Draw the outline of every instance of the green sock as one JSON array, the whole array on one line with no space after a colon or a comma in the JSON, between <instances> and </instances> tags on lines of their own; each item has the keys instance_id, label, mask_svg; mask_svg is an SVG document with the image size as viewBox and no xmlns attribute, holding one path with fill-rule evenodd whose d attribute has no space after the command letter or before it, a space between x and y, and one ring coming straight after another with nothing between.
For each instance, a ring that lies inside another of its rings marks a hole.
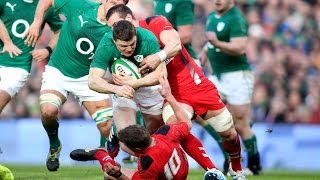
<instances>
[{"instance_id":1,"label":"green sock","mask_svg":"<svg viewBox=\"0 0 320 180\"><path fill-rule=\"evenodd\" d=\"M44 123L44 121L42 121L43 126L46 131L49 138L50 148L57 148L61 145L58 135L58 131L59 125L58 120L56 120L47 124Z\"/></svg>"},{"instance_id":2,"label":"green sock","mask_svg":"<svg viewBox=\"0 0 320 180\"><path fill-rule=\"evenodd\" d=\"M107 138L105 137L101 134L100 135L100 147L105 147L106 145Z\"/></svg>"},{"instance_id":3,"label":"green sock","mask_svg":"<svg viewBox=\"0 0 320 180\"><path fill-rule=\"evenodd\" d=\"M248 153L249 158L250 157L257 154L258 153L257 140L255 135L253 135L253 136L246 140L243 140L244 145Z\"/></svg>"},{"instance_id":4,"label":"green sock","mask_svg":"<svg viewBox=\"0 0 320 180\"><path fill-rule=\"evenodd\" d=\"M222 145L223 141L219 134L216 132L212 126L208 124L209 125L205 125L204 127L207 132L216 140L223 154L226 159L229 158L228 154L224 149Z\"/></svg>"},{"instance_id":5,"label":"green sock","mask_svg":"<svg viewBox=\"0 0 320 180\"><path fill-rule=\"evenodd\" d=\"M137 111L136 116L136 123L142 126L146 127L146 124L142 115L141 111Z\"/></svg>"}]
</instances>

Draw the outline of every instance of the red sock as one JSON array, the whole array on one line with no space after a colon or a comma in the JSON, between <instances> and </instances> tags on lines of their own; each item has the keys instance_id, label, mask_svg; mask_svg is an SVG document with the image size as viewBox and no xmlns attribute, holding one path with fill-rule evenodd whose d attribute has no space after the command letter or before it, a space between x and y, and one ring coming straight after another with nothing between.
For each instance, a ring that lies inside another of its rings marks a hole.
<instances>
[{"instance_id":1,"label":"red sock","mask_svg":"<svg viewBox=\"0 0 320 180\"><path fill-rule=\"evenodd\" d=\"M236 172L242 170L241 163L241 148L239 136L237 135L236 141L230 142L224 140L223 145L224 149L229 155L231 162L232 170Z\"/></svg>"},{"instance_id":2,"label":"red sock","mask_svg":"<svg viewBox=\"0 0 320 180\"><path fill-rule=\"evenodd\" d=\"M190 133L189 134L189 135L181 141L181 145L184 151L197 162L200 166L206 170L214 168L216 168L212 161L211 161L209 157L206 153L202 144L197 138Z\"/></svg>"},{"instance_id":3,"label":"red sock","mask_svg":"<svg viewBox=\"0 0 320 180\"><path fill-rule=\"evenodd\" d=\"M97 151L94 155L94 159L95 157L99 162L101 165L103 171L105 171L105 166L107 162L108 164L108 162L112 164L112 165L116 165L115 161L112 159L106 151L100 150L101 151Z\"/></svg>"}]
</instances>

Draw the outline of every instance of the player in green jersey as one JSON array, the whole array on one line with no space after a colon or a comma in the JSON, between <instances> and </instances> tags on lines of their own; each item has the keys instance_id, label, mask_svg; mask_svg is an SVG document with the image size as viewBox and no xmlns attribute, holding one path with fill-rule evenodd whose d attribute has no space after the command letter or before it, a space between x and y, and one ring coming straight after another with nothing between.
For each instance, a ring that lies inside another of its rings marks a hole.
<instances>
[{"instance_id":1,"label":"player in green jersey","mask_svg":"<svg viewBox=\"0 0 320 180\"><path fill-rule=\"evenodd\" d=\"M58 137L58 115L60 108L66 101L69 93L74 95L81 105L83 105L95 121L100 132L104 137L108 137L111 125L112 111L112 104L109 94L103 94L89 89L88 84L88 76L91 62L95 54L96 47L105 33L112 30L106 23L106 14L109 8L117 4L126 4L129 0L103 0L102 3L97 3L90 0L84 0L79 3L79 0L40 0L33 23L30 27L26 40L26 44L34 44L38 37L39 28L42 21L44 12L51 6L60 13L66 16L66 20L63 25L56 49L52 54L49 62L43 74L43 79L41 88L40 99L41 117L43 125L49 137L50 147L47 160L47 168L51 171L56 171L59 167L59 154L61 150L61 143Z\"/></svg>"},{"instance_id":2,"label":"player in green jersey","mask_svg":"<svg viewBox=\"0 0 320 180\"><path fill-rule=\"evenodd\" d=\"M50 27L54 33L54 36L49 43L48 47L44 49L35 49L24 44L23 37L33 20L38 0L1 0L0 3L0 114L3 109L10 101L12 97L16 95L26 82L29 75L33 58L37 61L41 61L47 58L54 48L62 25L62 22L57 14L51 9L45 14L44 20L41 24L40 30L42 30L46 22Z\"/></svg>"},{"instance_id":3,"label":"player in green jersey","mask_svg":"<svg viewBox=\"0 0 320 180\"><path fill-rule=\"evenodd\" d=\"M206 60L208 57L213 70L213 75L209 79L214 83L221 94L224 95L226 100L229 105L228 109L232 113L236 129L242 138L245 147L248 152L248 165L247 174L259 174L261 170L260 160L256 137L249 124L252 94L254 85L254 77L249 64L245 53L248 33L248 25L246 19L240 11L234 4L234 0L215 0L215 4L216 10L209 14L206 26L206 34L209 41L205 47L202 56L202 60Z\"/></svg>"},{"instance_id":4,"label":"player in green jersey","mask_svg":"<svg viewBox=\"0 0 320 180\"><path fill-rule=\"evenodd\" d=\"M151 121L154 129L148 129L153 133L159 126L163 124L162 115L163 98L158 91L159 86L142 87L136 90L134 90L130 85L120 85L112 84L103 79L103 78L108 68L109 70L115 59L124 58L129 60L138 66L144 57L151 55L157 56L155 58L161 58L155 54L161 50L157 39L153 33L143 28L136 28L131 22L124 20L122 20L115 23L113 27L113 32L109 32L105 34L98 47L93 61L91 65L89 76L89 87L93 90L104 93L115 93L113 100L114 120L117 130L118 131L132 124L136 124L135 117L136 111L140 109L143 115L148 115L145 119Z\"/></svg>"}]
</instances>

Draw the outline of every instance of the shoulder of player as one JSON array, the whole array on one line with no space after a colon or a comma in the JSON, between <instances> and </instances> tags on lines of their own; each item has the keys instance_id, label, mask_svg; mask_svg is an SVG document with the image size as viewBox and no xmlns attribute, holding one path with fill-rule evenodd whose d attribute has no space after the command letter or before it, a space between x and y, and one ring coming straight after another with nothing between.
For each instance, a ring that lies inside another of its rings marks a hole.
<instances>
[{"instance_id":1,"label":"shoulder of player","mask_svg":"<svg viewBox=\"0 0 320 180\"><path fill-rule=\"evenodd\" d=\"M151 40L156 39L155 35L149 30L141 27L137 27L136 29L137 31L137 35L138 37L143 39L144 40Z\"/></svg>"}]
</instances>

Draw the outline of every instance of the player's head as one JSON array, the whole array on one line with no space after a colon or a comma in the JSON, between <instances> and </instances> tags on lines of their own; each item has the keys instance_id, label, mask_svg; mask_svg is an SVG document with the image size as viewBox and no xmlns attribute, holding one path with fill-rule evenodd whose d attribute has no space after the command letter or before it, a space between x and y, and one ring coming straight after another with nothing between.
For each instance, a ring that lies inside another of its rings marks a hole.
<instances>
[{"instance_id":1,"label":"player's head","mask_svg":"<svg viewBox=\"0 0 320 180\"><path fill-rule=\"evenodd\" d=\"M234 0L214 0L215 10L219 13L221 14L229 10L234 4Z\"/></svg>"},{"instance_id":2,"label":"player's head","mask_svg":"<svg viewBox=\"0 0 320 180\"><path fill-rule=\"evenodd\" d=\"M135 26L130 22L126 20L121 20L117 22L116 22L113 27L113 40L117 47L117 48L121 53L123 55L126 57L129 57L134 53L136 46L137 41L136 30Z\"/></svg>"},{"instance_id":3,"label":"player's head","mask_svg":"<svg viewBox=\"0 0 320 180\"><path fill-rule=\"evenodd\" d=\"M150 134L148 130L144 127L140 125L131 125L123 129L118 132L118 137L119 141L131 150L131 151L138 152L145 149L149 147L152 141L151 135Z\"/></svg>"},{"instance_id":4,"label":"player's head","mask_svg":"<svg viewBox=\"0 0 320 180\"><path fill-rule=\"evenodd\" d=\"M108 10L107 14L106 15L106 19L109 26L112 26L117 22L121 20L127 20L131 22L132 22L133 19L135 19L133 13L130 8L123 4L119 4L115 6L114 6Z\"/></svg>"},{"instance_id":5,"label":"player's head","mask_svg":"<svg viewBox=\"0 0 320 180\"><path fill-rule=\"evenodd\" d=\"M130 1L128 0L102 0L102 3L106 12L112 7L119 4L125 4L125 5Z\"/></svg>"}]
</instances>

